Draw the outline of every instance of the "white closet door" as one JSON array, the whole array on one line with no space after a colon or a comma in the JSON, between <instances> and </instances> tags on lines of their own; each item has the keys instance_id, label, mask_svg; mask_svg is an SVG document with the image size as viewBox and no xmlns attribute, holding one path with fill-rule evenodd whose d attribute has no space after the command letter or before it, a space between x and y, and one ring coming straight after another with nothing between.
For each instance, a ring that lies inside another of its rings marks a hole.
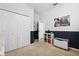
<instances>
[{"instance_id":1,"label":"white closet door","mask_svg":"<svg viewBox=\"0 0 79 59\"><path fill-rule=\"evenodd\" d=\"M3 28L8 31L6 33L5 36L6 36L5 39L5 50L8 51L12 50L17 48L17 23L15 17L16 15L12 13L6 11L2 11L3 15L4 16L2 16L4 21L8 21L6 23L8 24ZM5 24L4 23L4 25L5 25Z\"/></svg>"},{"instance_id":2,"label":"white closet door","mask_svg":"<svg viewBox=\"0 0 79 59\"><path fill-rule=\"evenodd\" d=\"M22 43L23 35L23 24L22 19L20 15L19 14L17 18L18 20L18 38L17 45L18 43L18 48L22 47Z\"/></svg>"},{"instance_id":3,"label":"white closet door","mask_svg":"<svg viewBox=\"0 0 79 59\"><path fill-rule=\"evenodd\" d=\"M4 19L5 18L4 13L3 15L3 11L0 10L0 48L3 52L5 48L5 40L6 40L8 35L8 31L6 30L8 30L7 25L7 21L8 20ZM3 17L3 16L4 16L4 17Z\"/></svg>"},{"instance_id":4,"label":"white closet door","mask_svg":"<svg viewBox=\"0 0 79 59\"><path fill-rule=\"evenodd\" d=\"M30 27L31 23L29 22L31 22L29 18L30 17L20 16L20 18L18 22L18 48L20 48L28 45L29 43L30 45L30 35L31 25Z\"/></svg>"},{"instance_id":5,"label":"white closet door","mask_svg":"<svg viewBox=\"0 0 79 59\"><path fill-rule=\"evenodd\" d=\"M9 20L9 50L12 50L17 48L17 22L15 18L14 16L12 19ZM11 16L12 16L12 15L11 15ZM15 16L14 14L13 17L14 15Z\"/></svg>"},{"instance_id":6,"label":"white closet door","mask_svg":"<svg viewBox=\"0 0 79 59\"><path fill-rule=\"evenodd\" d=\"M26 16L23 20L23 31L24 33L23 34L24 38L23 36L24 40L23 44L24 43L23 47L24 46L25 46L29 44L30 44L30 37L31 25L31 20L28 16L26 19Z\"/></svg>"},{"instance_id":7,"label":"white closet door","mask_svg":"<svg viewBox=\"0 0 79 59\"><path fill-rule=\"evenodd\" d=\"M16 16L18 15L11 13L7 13L11 16L7 16L9 19L9 26L8 24L9 28L9 38L8 45L9 47L8 46L9 50L13 50L17 48L17 20L15 16Z\"/></svg>"},{"instance_id":8,"label":"white closet door","mask_svg":"<svg viewBox=\"0 0 79 59\"><path fill-rule=\"evenodd\" d=\"M31 28L32 26L31 26L31 20L30 17L25 17L25 16L18 15L10 12L7 12L7 11L1 11L2 14L0 14L1 17L0 17L0 39L5 40L5 49L6 51L14 50L14 49L20 48L28 45L28 44L30 44L30 31L31 31ZM1 18L2 17L2 18Z\"/></svg>"}]
</instances>

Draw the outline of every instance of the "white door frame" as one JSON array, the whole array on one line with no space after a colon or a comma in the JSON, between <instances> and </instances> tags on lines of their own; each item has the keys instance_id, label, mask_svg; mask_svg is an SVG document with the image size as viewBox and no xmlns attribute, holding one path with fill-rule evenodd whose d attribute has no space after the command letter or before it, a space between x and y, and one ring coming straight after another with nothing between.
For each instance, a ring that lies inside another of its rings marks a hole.
<instances>
[{"instance_id":1,"label":"white door frame","mask_svg":"<svg viewBox=\"0 0 79 59\"><path fill-rule=\"evenodd\" d=\"M43 22L39 22L39 41L44 41L44 37L45 29L45 24Z\"/></svg>"}]
</instances>

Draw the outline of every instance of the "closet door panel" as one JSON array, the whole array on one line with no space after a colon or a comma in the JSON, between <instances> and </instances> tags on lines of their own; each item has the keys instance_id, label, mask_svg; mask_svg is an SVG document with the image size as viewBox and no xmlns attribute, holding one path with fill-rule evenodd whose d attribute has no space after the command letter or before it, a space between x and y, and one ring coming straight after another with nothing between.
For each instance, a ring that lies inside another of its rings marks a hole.
<instances>
[{"instance_id":1,"label":"closet door panel","mask_svg":"<svg viewBox=\"0 0 79 59\"><path fill-rule=\"evenodd\" d=\"M17 48L17 19L15 18L16 14L10 14L12 18L9 18L9 50L12 50Z\"/></svg>"},{"instance_id":2,"label":"closet door panel","mask_svg":"<svg viewBox=\"0 0 79 59\"><path fill-rule=\"evenodd\" d=\"M31 19L29 18L26 19L26 18L23 20L24 24L23 22L24 26L24 38L25 42L24 40L25 44L26 45L30 44L30 37L31 25Z\"/></svg>"},{"instance_id":3,"label":"closet door panel","mask_svg":"<svg viewBox=\"0 0 79 59\"><path fill-rule=\"evenodd\" d=\"M29 34L30 33L30 29L29 28L31 28L30 23L28 23L29 20L31 22L30 19L27 17L21 16L18 23L18 38L19 40L18 40L18 48L21 48L21 47L27 46L28 44L30 44L30 41L29 41L30 39L29 39L30 38L30 34ZM28 37L29 37L29 38Z\"/></svg>"},{"instance_id":4,"label":"closet door panel","mask_svg":"<svg viewBox=\"0 0 79 59\"><path fill-rule=\"evenodd\" d=\"M3 50L8 50L7 46L8 47L7 43L8 39L7 41L8 37L8 21L6 15L4 11L0 10L0 43Z\"/></svg>"},{"instance_id":5,"label":"closet door panel","mask_svg":"<svg viewBox=\"0 0 79 59\"><path fill-rule=\"evenodd\" d=\"M17 20L18 18L18 48L21 48L22 46L23 34L23 24L22 20L24 19L20 18L23 16L18 15Z\"/></svg>"},{"instance_id":6,"label":"closet door panel","mask_svg":"<svg viewBox=\"0 0 79 59\"><path fill-rule=\"evenodd\" d=\"M29 18L25 18L21 21L23 21L23 42L22 40L23 46L26 46L27 44L27 40L30 40L28 39L27 38L28 34L29 36L28 29L30 26L28 27L26 26L30 24L27 23L28 19Z\"/></svg>"},{"instance_id":7,"label":"closet door panel","mask_svg":"<svg viewBox=\"0 0 79 59\"><path fill-rule=\"evenodd\" d=\"M17 41L17 25L15 17L15 14L5 11L1 12L3 13L3 17L6 22L5 21L6 25L4 28L5 29L1 29L6 32L5 45L5 50L8 51L15 49L16 49L17 43L16 39Z\"/></svg>"}]
</instances>

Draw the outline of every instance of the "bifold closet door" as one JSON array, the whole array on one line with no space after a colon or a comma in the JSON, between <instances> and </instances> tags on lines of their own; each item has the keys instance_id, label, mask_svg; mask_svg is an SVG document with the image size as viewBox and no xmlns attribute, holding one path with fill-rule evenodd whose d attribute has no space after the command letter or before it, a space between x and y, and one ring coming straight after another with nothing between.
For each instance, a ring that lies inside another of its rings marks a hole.
<instances>
[{"instance_id":1,"label":"bifold closet door","mask_svg":"<svg viewBox=\"0 0 79 59\"><path fill-rule=\"evenodd\" d=\"M4 21L2 26L2 28L4 24L4 29L1 30L5 30L4 34L5 33L4 39L5 37L5 51L8 51L13 50L17 48L17 20L15 18L16 14L2 10L1 13L2 11L2 17Z\"/></svg>"},{"instance_id":2,"label":"bifold closet door","mask_svg":"<svg viewBox=\"0 0 79 59\"><path fill-rule=\"evenodd\" d=\"M8 34L9 32L8 40L9 38L8 44L8 48L9 50L13 50L17 48L17 21L16 16L18 15L14 14L9 14L12 16L9 16L9 26L8 24L9 28ZM10 17L11 17L11 18L10 19Z\"/></svg>"},{"instance_id":3,"label":"bifold closet door","mask_svg":"<svg viewBox=\"0 0 79 59\"><path fill-rule=\"evenodd\" d=\"M31 21L29 17L21 16L19 14L18 25L18 48L20 48L28 45L29 43L30 45L30 36L31 26L31 22L30 24Z\"/></svg>"},{"instance_id":4,"label":"bifold closet door","mask_svg":"<svg viewBox=\"0 0 79 59\"><path fill-rule=\"evenodd\" d=\"M0 40L4 40L3 43L5 40L5 44L4 47L5 45L5 50L6 52L12 50L26 46L29 44L30 44L30 37L31 25L31 21L30 17L28 17L20 15L6 11L2 10L1 12L0 10Z\"/></svg>"},{"instance_id":5,"label":"bifold closet door","mask_svg":"<svg viewBox=\"0 0 79 59\"><path fill-rule=\"evenodd\" d=\"M7 39L8 38L8 28L7 25L8 25L7 20L5 19L5 15L3 14L3 11L0 10L0 50L4 51L5 50L5 39ZM6 46L8 46L6 45ZM3 16L4 16L4 17Z\"/></svg>"},{"instance_id":6,"label":"bifold closet door","mask_svg":"<svg viewBox=\"0 0 79 59\"><path fill-rule=\"evenodd\" d=\"M0 17L1 15L0 20L0 29L1 31L0 32L1 36L0 34L1 38L0 39L3 40L5 41L3 41L5 45L4 44L5 50L5 51L9 51L17 48L17 23L15 18L15 14L2 10L0 10L0 14L1 12Z\"/></svg>"},{"instance_id":7,"label":"bifold closet door","mask_svg":"<svg viewBox=\"0 0 79 59\"><path fill-rule=\"evenodd\" d=\"M17 15L13 13L7 12L5 13L9 15L6 15L6 16L8 19L8 42L7 43L8 47L8 51L13 50L17 48L17 21L16 17Z\"/></svg>"}]
</instances>

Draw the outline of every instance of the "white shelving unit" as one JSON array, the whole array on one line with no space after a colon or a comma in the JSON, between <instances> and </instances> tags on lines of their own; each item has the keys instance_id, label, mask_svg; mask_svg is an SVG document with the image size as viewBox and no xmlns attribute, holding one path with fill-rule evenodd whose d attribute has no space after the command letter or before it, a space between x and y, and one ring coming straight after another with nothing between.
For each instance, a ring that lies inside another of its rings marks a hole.
<instances>
[{"instance_id":1,"label":"white shelving unit","mask_svg":"<svg viewBox=\"0 0 79 59\"><path fill-rule=\"evenodd\" d=\"M45 38L47 41L47 43L49 38L51 41L51 43L53 43L54 35L53 33L45 33L46 37L46 38L44 36L44 40Z\"/></svg>"}]
</instances>

